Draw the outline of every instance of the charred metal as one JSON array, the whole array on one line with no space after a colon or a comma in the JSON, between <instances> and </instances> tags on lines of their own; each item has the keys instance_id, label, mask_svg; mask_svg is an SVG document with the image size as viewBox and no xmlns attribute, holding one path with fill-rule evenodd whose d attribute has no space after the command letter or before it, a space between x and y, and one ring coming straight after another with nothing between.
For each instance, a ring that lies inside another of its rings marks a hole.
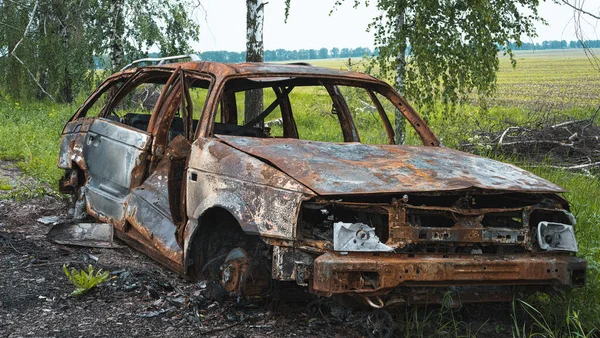
<instances>
[{"instance_id":1,"label":"charred metal","mask_svg":"<svg viewBox=\"0 0 600 338\"><path fill-rule=\"evenodd\" d=\"M113 225L115 236L189 279L210 278L218 280L229 293L240 295L258 295L271 291L273 280L293 282L320 296L345 295L378 308L400 303L438 302L447 291L458 293L463 302L510 300L516 292L559 291L585 284L586 261L576 257L575 221L560 187L515 166L441 147L424 120L388 84L364 74L298 65L243 64L233 65L196 61L126 69L108 78L82 105L63 129L58 166L66 171L59 184L62 192L73 194L75 204L100 221ZM296 124L294 93L307 87L314 88L332 111L321 113L339 123L339 143L305 140L301 124ZM365 144L344 93L345 86L363 94L380 120L382 144ZM394 135L386 106L402 113L422 140L423 147L393 145ZM254 119L241 124L240 95L249 90L272 91L274 100ZM268 125L261 122L266 118L274 118Z\"/></svg>"}]
</instances>

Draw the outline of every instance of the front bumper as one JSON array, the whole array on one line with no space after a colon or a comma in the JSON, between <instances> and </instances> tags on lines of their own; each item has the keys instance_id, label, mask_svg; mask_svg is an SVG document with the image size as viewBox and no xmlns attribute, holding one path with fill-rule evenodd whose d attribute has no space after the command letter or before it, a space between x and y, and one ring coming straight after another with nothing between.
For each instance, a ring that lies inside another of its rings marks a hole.
<instances>
[{"instance_id":1,"label":"front bumper","mask_svg":"<svg viewBox=\"0 0 600 338\"><path fill-rule=\"evenodd\" d=\"M373 295L386 293L394 288L402 286L415 287L434 287L476 285L500 286L511 285L534 286L551 286L557 289L583 286L585 282L586 261L574 256L551 254L489 255L445 255L366 253L351 253L347 254L325 253L314 260L311 288L313 292L323 295L346 293L357 293Z\"/></svg>"}]
</instances>

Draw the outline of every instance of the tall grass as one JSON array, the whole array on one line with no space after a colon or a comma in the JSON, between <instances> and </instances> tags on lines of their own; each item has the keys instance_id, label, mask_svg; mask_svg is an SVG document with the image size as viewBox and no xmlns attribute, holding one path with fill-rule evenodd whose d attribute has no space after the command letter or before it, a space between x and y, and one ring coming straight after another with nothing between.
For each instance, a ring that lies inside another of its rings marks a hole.
<instances>
[{"instance_id":1,"label":"tall grass","mask_svg":"<svg viewBox=\"0 0 600 338\"><path fill-rule=\"evenodd\" d=\"M46 102L21 102L0 98L0 159L5 160L15 161L17 165L25 174L35 177L40 181L56 187L56 183L62 172L56 167L60 134L65 123L76 109L76 105L69 105Z\"/></svg>"}]
</instances>

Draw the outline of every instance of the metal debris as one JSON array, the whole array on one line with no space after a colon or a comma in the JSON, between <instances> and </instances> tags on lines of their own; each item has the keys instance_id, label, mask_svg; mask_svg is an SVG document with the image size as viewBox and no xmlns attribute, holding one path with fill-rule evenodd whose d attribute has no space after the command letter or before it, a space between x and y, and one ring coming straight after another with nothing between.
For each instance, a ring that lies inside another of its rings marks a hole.
<instances>
[{"instance_id":1,"label":"metal debris","mask_svg":"<svg viewBox=\"0 0 600 338\"><path fill-rule=\"evenodd\" d=\"M38 218L37 221L42 224L47 225L56 225L63 222L63 217L59 216L43 216L45 217Z\"/></svg>"},{"instance_id":2,"label":"metal debris","mask_svg":"<svg viewBox=\"0 0 600 338\"><path fill-rule=\"evenodd\" d=\"M111 224L103 223L77 223L73 224L58 224L51 228L47 235L49 239L59 244L80 246L102 248L117 248L121 247L113 242L113 227Z\"/></svg>"},{"instance_id":3,"label":"metal debris","mask_svg":"<svg viewBox=\"0 0 600 338\"><path fill-rule=\"evenodd\" d=\"M333 240L334 244L334 250L339 251L355 252L359 251L376 252L380 251L385 252L393 251L393 248L381 242L375 233L375 229L372 228L365 224L359 223L348 223L338 222L334 224Z\"/></svg>"}]
</instances>

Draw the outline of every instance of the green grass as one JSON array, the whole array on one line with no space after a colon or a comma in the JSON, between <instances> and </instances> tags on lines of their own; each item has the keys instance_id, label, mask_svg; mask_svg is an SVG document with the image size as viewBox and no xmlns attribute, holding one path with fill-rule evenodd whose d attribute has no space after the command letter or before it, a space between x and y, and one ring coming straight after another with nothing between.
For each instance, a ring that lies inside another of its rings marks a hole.
<instances>
[{"instance_id":1,"label":"green grass","mask_svg":"<svg viewBox=\"0 0 600 338\"><path fill-rule=\"evenodd\" d=\"M25 174L36 178L44 183L50 184L53 188L57 188L57 181L63 173L56 167L60 134L65 123L76 109L76 105L64 105L47 102L17 102L0 98L0 159L5 160L15 161L17 165Z\"/></svg>"},{"instance_id":2,"label":"green grass","mask_svg":"<svg viewBox=\"0 0 600 338\"><path fill-rule=\"evenodd\" d=\"M596 177L589 176L546 167L524 167L534 173L565 188L569 191L563 195L570 202L571 211L578 221L575 228L579 251L578 255L586 259L588 264L587 284L585 288L573 290L569 296L567 303L572 313L577 312L580 321L588 327L595 327L600 328L600 231L598 227L600 223L600 180ZM565 313L561 303L544 296L538 296L533 303L548 317L562 316L566 324L566 318L569 313Z\"/></svg>"}]
</instances>

